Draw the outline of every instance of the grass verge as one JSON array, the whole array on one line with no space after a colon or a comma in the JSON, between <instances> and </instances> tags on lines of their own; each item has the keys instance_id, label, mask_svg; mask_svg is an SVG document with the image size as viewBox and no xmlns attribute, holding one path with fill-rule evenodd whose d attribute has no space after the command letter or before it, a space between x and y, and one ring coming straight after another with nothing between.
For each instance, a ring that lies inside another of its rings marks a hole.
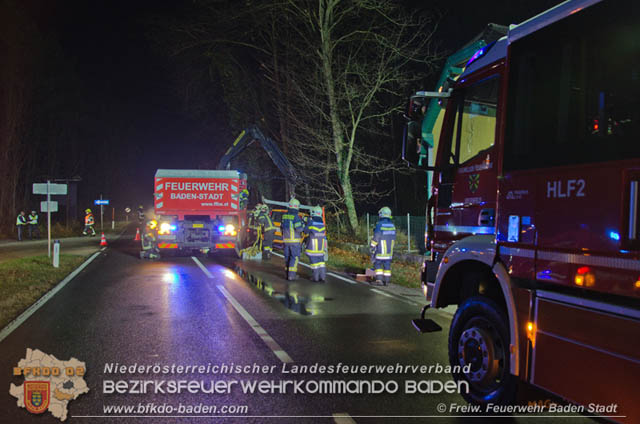
<instances>
[{"instance_id":1,"label":"grass verge","mask_svg":"<svg viewBox=\"0 0 640 424\"><path fill-rule=\"evenodd\" d=\"M351 251L329 246L329 257L327 263L328 268L332 270L355 274L356 273L364 273L366 268L371 268L372 264L368 256L358 252ZM391 282L403 286L411 288L420 288L420 264L402 262L395 259L392 263L392 273ZM307 262L306 255L303 253L300 258Z\"/></svg>"},{"instance_id":2,"label":"grass verge","mask_svg":"<svg viewBox=\"0 0 640 424\"><path fill-rule=\"evenodd\" d=\"M60 268L52 268L51 259L44 255L15 259L0 263L0 329L5 326L19 315L82 263L87 257L79 255L64 255L60 256Z\"/></svg>"}]
</instances>

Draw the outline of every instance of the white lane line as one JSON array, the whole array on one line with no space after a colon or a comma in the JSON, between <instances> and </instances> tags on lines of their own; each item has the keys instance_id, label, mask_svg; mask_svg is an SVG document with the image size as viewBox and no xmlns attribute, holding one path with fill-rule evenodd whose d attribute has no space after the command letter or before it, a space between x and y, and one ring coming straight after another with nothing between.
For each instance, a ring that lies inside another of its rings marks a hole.
<instances>
[{"instance_id":1,"label":"white lane line","mask_svg":"<svg viewBox=\"0 0 640 424\"><path fill-rule=\"evenodd\" d=\"M332 272L328 272L327 275L340 279L351 284L358 284L357 282L349 279L345 277L339 275ZM312 267L307 264L300 261L299 264L311 269L311 268ZM284 258L284 256L275 252L271 253L282 258Z\"/></svg>"},{"instance_id":2,"label":"white lane line","mask_svg":"<svg viewBox=\"0 0 640 424\"><path fill-rule=\"evenodd\" d=\"M197 264L200 269L206 274L208 278L212 279L214 278L213 276L203 264L199 261L197 257L193 256L191 257L196 264Z\"/></svg>"},{"instance_id":3,"label":"white lane line","mask_svg":"<svg viewBox=\"0 0 640 424\"><path fill-rule=\"evenodd\" d=\"M334 277L342 280L347 282L351 284L358 284L358 282L347 278L339 275L332 272L328 272L327 274Z\"/></svg>"},{"instance_id":4,"label":"white lane line","mask_svg":"<svg viewBox=\"0 0 640 424\"><path fill-rule=\"evenodd\" d=\"M356 423L351 416L347 413L336 413L332 414L334 421L337 424L354 424Z\"/></svg>"},{"instance_id":5,"label":"white lane line","mask_svg":"<svg viewBox=\"0 0 640 424\"><path fill-rule=\"evenodd\" d=\"M381 290L373 288L369 289L378 294L391 298L407 303L412 305L416 305L420 306L418 303L411 301L407 299L392 295L385 292Z\"/></svg>"},{"instance_id":6,"label":"white lane line","mask_svg":"<svg viewBox=\"0 0 640 424\"><path fill-rule=\"evenodd\" d=\"M310 269L312 268L307 264L301 261L299 261L298 264L306 267ZM275 252L273 252L271 253L282 258L284 258L284 256Z\"/></svg>"},{"instance_id":7,"label":"white lane line","mask_svg":"<svg viewBox=\"0 0 640 424\"><path fill-rule=\"evenodd\" d=\"M258 323L235 298L222 286L217 286L218 288L231 304L242 317L281 361L284 363L292 363L293 360L278 344Z\"/></svg>"},{"instance_id":8,"label":"white lane line","mask_svg":"<svg viewBox=\"0 0 640 424\"><path fill-rule=\"evenodd\" d=\"M102 252L96 252L65 278L52 289L44 295L20 315L6 326L0 331L0 342L8 336L41 307L52 297L96 258Z\"/></svg>"}]
</instances>

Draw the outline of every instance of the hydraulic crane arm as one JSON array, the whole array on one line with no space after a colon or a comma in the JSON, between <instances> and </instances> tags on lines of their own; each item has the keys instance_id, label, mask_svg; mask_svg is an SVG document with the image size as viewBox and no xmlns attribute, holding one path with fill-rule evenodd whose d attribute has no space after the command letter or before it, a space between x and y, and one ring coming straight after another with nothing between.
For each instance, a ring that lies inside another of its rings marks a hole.
<instances>
[{"instance_id":1,"label":"hydraulic crane arm","mask_svg":"<svg viewBox=\"0 0 640 424\"><path fill-rule=\"evenodd\" d=\"M288 160L280 150L275 142L271 138L267 137L255 126L250 126L242 131L220 160L218 165L218 169L229 169L231 160L244 151L248 147L256 141L259 141L261 145L276 166L290 183L295 185L300 178L292 164Z\"/></svg>"}]
</instances>

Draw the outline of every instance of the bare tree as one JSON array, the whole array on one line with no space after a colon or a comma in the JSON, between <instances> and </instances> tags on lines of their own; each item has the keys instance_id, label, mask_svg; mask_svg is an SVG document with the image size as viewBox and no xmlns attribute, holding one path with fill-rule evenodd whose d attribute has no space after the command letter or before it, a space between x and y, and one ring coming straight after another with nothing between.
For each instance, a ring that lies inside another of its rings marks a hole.
<instances>
[{"instance_id":1,"label":"bare tree","mask_svg":"<svg viewBox=\"0 0 640 424\"><path fill-rule=\"evenodd\" d=\"M414 18L392 1L380 0L288 0L284 8L287 18L281 21L293 35L286 40L290 58L296 58L288 65L286 77L275 80L280 85L285 79L287 88L295 94L288 99L286 120L289 124L292 138L290 157L311 183L316 198L346 212L351 229L357 228L356 202L376 200L386 193L375 188L377 178L403 166L393 157L384 158L385 144L392 143L385 128L389 126L394 113L398 111L409 86L423 77L437 58L430 48L430 40L436 26L423 17Z\"/></svg>"}]
</instances>

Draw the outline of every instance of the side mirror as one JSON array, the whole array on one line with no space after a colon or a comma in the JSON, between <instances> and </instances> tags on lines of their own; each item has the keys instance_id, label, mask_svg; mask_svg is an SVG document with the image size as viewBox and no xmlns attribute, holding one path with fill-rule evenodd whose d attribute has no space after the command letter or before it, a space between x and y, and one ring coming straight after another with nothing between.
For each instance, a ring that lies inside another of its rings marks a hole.
<instances>
[{"instance_id":1,"label":"side mirror","mask_svg":"<svg viewBox=\"0 0 640 424\"><path fill-rule=\"evenodd\" d=\"M428 171L437 169L433 166L429 166L428 155L429 146L421 138L421 121L408 121L404 127L402 151L402 158L411 167Z\"/></svg>"}]
</instances>

